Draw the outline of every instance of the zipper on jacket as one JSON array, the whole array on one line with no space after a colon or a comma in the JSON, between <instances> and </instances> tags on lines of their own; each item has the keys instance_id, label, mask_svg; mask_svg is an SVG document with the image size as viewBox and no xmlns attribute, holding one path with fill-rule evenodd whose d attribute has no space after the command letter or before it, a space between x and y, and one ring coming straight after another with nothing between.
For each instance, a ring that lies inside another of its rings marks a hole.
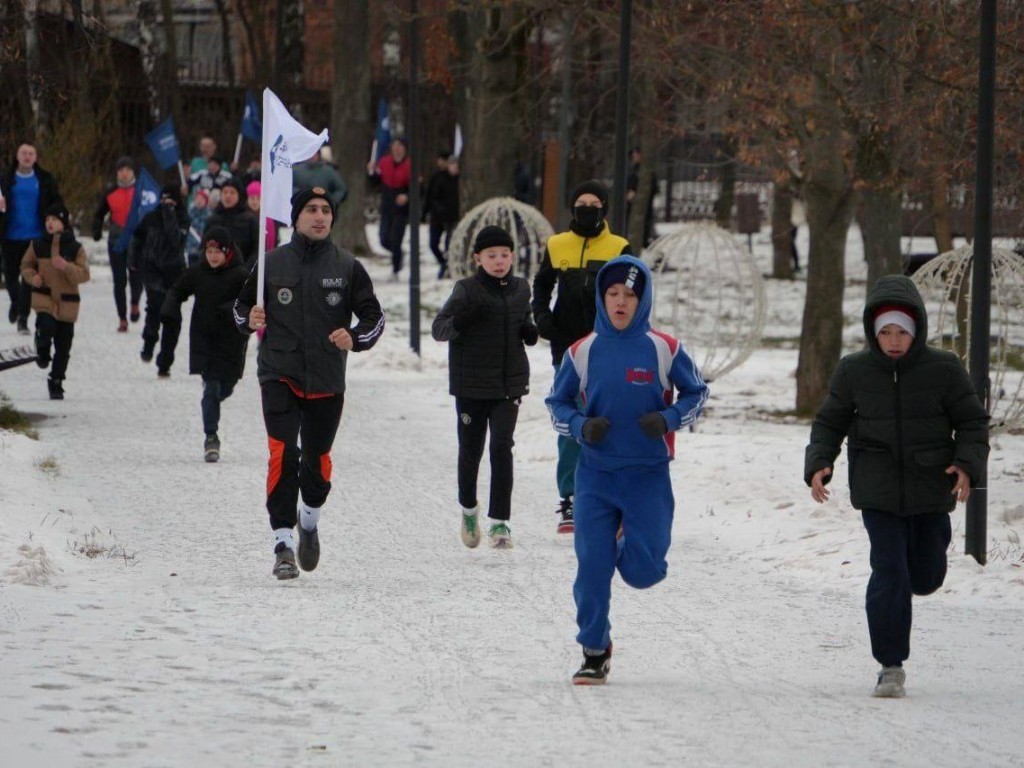
<instances>
[{"instance_id":1,"label":"zipper on jacket","mask_svg":"<svg viewBox=\"0 0 1024 768\"><path fill-rule=\"evenodd\" d=\"M310 304L308 298L309 275L311 271L311 260L304 258L300 260L302 303L301 315L302 319L302 339L300 343L305 344L308 337L308 308ZM302 350L304 367L304 375L303 388L304 396L308 398L310 387L310 360L311 356L305 348ZM305 249L309 251L309 242L303 244Z\"/></svg>"},{"instance_id":2,"label":"zipper on jacket","mask_svg":"<svg viewBox=\"0 0 1024 768\"><path fill-rule=\"evenodd\" d=\"M894 367L893 372L895 407L895 424L897 455L898 489L899 511L903 512L905 504L904 474L903 457L901 400L898 373L898 369Z\"/></svg>"},{"instance_id":3,"label":"zipper on jacket","mask_svg":"<svg viewBox=\"0 0 1024 768\"><path fill-rule=\"evenodd\" d=\"M503 285L499 283L503 306L503 354L502 383L504 387L506 399L508 396L508 368L509 346L509 315L508 294L507 290L508 284L507 282Z\"/></svg>"}]
</instances>

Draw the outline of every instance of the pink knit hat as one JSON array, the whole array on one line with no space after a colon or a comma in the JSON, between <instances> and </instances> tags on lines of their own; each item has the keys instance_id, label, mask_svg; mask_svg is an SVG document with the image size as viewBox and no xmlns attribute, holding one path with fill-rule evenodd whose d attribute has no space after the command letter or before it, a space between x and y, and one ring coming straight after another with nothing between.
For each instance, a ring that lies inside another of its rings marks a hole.
<instances>
[{"instance_id":1,"label":"pink knit hat","mask_svg":"<svg viewBox=\"0 0 1024 768\"><path fill-rule=\"evenodd\" d=\"M261 183L258 181L252 181L247 185L246 190L246 194L249 196L261 196Z\"/></svg>"}]
</instances>

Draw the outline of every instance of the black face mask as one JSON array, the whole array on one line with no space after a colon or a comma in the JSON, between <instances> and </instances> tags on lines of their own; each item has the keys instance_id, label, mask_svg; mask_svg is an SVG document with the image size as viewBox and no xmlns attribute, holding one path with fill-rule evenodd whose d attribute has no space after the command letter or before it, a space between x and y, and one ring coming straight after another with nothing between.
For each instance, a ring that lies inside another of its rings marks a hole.
<instances>
[{"instance_id":1,"label":"black face mask","mask_svg":"<svg viewBox=\"0 0 1024 768\"><path fill-rule=\"evenodd\" d=\"M575 206L573 209L573 218L577 228L581 234L592 236L600 233L604 217L604 211L602 207L586 206Z\"/></svg>"}]
</instances>

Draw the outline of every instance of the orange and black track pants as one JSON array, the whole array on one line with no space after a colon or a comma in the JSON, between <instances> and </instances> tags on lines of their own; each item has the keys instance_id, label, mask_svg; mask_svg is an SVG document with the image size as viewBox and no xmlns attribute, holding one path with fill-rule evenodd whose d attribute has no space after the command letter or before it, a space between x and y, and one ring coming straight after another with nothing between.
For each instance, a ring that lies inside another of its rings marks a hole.
<instances>
[{"instance_id":1,"label":"orange and black track pants","mask_svg":"<svg viewBox=\"0 0 1024 768\"><path fill-rule=\"evenodd\" d=\"M303 399L284 381L271 381L261 385L262 403L270 456L267 481L267 508L272 529L295 527L297 520L297 505L300 492L304 502L311 507L322 507L330 491L332 466L330 454L340 423L344 401L344 394Z\"/></svg>"}]
</instances>

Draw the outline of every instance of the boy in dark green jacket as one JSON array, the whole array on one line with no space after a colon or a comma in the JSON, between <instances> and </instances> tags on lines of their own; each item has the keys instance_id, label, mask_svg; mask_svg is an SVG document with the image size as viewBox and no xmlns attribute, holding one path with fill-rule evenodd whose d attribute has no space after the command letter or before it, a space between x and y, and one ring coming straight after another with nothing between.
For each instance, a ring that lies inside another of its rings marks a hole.
<instances>
[{"instance_id":1,"label":"boy in dark green jacket","mask_svg":"<svg viewBox=\"0 0 1024 768\"><path fill-rule=\"evenodd\" d=\"M943 584L947 568L946 554L951 538L950 512L967 497L983 471L988 453L988 416L962 364L954 354L927 346L927 312L913 281L900 275L881 278L866 300L863 320L869 348L842 358L831 380L829 395L815 417L805 457L804 478L815 501L822 503L830 496L826 487L844 437L847 441L851 504L861 511L870 540L871 576L867 588L866 605L873 656L882 666L873 695L881 697L903 697L905 676L902 664L909 656L912 595L930 595Z\"/></svg>"}]
</instances>

